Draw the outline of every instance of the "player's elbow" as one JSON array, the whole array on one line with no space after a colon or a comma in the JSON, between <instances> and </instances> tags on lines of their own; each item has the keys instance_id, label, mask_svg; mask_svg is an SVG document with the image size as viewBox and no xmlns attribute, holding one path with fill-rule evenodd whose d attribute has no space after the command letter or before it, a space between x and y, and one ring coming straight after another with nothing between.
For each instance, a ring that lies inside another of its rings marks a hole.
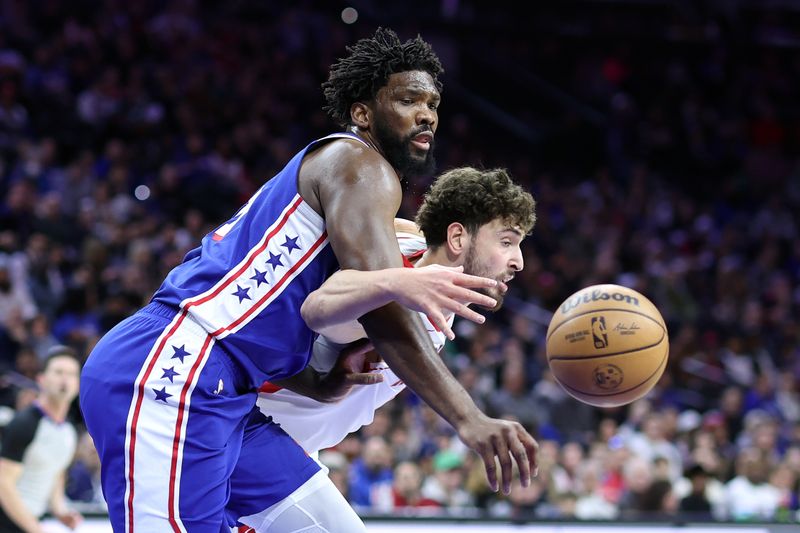
<instances>
[{"instance_id":1,"label":"player's elbow","mask_svg":"<svg viewBox=\"0 0 800 533\"><path fill-rule=\"evenodd\" d=\"M304 301L300 308L301 315L307 326L312 330L318 332L324 325L319 312L320 306L319 298L316 292L312 292Z\"/></svg>"}]
</instances>

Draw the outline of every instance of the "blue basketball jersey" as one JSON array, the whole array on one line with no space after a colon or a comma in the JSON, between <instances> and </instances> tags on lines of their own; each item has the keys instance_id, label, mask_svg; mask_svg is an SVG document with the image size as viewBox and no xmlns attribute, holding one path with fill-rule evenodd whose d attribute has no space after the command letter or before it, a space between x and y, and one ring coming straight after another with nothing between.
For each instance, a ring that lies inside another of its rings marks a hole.
<instances>
[{"instance_id":1,"label":"blue basketball jersey","mask_svg":"<svg viewBox=\"0 0 800 533\"><path fill-rule=\"evenodd\" d=\"M214 337L217 344L241 365L253 387L258 387L266 380L282 379L298 372L308 363L316 334L307 327L300 314L301 305L309 293L317 289L339 266L327 238L325 220L300 197L297 186L299 169L306 154L328 140L343 138L364 142L354 135L341 132L313 142L300 152L274 177L263 185L230 220L202 240L201 246L188 253L183 263L173 269L154 296L153 301L177 307Z\"/></svg>"}]
</instances>

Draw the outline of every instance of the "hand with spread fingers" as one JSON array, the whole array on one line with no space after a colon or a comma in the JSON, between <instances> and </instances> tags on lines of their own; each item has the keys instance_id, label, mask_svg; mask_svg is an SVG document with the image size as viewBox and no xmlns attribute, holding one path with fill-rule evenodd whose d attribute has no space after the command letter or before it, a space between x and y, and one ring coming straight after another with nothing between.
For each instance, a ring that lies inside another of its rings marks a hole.
<instances>
[{"instance_id":1,"label":"hand with spread fingers","mask_svg":"<svg viewBox=\"0 0 800 533\"><path fill-rule=\"evenodd\" d=\"M462 266L444 266L433 264L417 268L392 268L375 271L341 270L330 277L323 286L311 293L303 304L301 311L303 318L311 329L341 342L341 325L355 320L367 313L392 302L396 302L412 310L424 313L436 327L451 340L455 337L450 324L452 313L478 323L483 323L485 319L481 314L469 308L469 304L476 304L492 310L497 304L497 300L483 292L498 288L498 280L464 273ZM349 336L348 341L365 335L359 325L358 332Z\"/></svg>"},{"instance_id":2,"label":"hand with spread fingers","mask_svg":"<svg viewBox=\"0 0 800 533\"><path fill-rule=\"evenodd\" d=\"M451 340L455 337L448 320L448 314L454 314L478 323L482 323L486 320L483 315L469 308L470 303L493 309L497 303L495 299L478 291L497 287L497 280L463 273L463 266L451 267L433 264L428 266L400 271L391 280L392 291L397 302L413 310L424 313Z\"/></svg>"},{"instance_id":3,"label":"hand with spread fingers","mask_svg":"<svg viewBox=\"0 0 800 533\"><path fill-rule=\"evenodd\" d=\"M458 428L459 437L468 446L477 452L484 462L488 482L493 491L498 491L497 457L500 465L500 474L499 478L502 482L502 492L507 495L510 491L513 474L512 458L517 465L522 486L527 487L530 483L531 477L538 475L538 442L517 422L495 419L482 415L461 424Z\"/></svg>"}]
</instances>

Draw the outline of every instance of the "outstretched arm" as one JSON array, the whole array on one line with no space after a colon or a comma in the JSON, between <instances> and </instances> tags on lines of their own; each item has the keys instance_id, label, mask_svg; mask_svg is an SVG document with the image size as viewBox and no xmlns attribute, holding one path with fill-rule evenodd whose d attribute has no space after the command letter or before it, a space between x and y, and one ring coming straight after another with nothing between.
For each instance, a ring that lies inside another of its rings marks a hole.
<instances>
[{"instance_id":1,"label":"outstretched arm","mask_svg":"<svg viewBox=\"0 0 800 533\"><path fill-rule=\"evenodd\" d=\"M429 316L432 322L452 340L454 335L446 317L447 312L453 313L481 324L485 319L482 315L470 309L468 305L474 303L492 308L496 303L494 299L470 289L493 287L496 282L490 279L464 274L461 267L446 267L433 265L417 269L405 268L392 268L374 271L343 270L334 274L318 289L310 294L301 306L301 313L308 327L321 334L328 334L333 328L356 320L368 312L395 301L412 310L422 312Z\"/></svg>"},{"instance_id":2,"label":"outstretched arm","mask_svg":"<svg viewBox=\"0 0 800 533\"><path fill-rule=\"evenodd\" d=\"M445 313L450 312L478 323L483 323L485 317L467 307L472 303L492 308L496 303L492 298L470 289L487 288L495 285L493 280L463 274L461 268L427 267L429 269L387 269L376 271L343 270L334 274L317 290L311 293L304 302L301 309L302 316L309 327L318 333L333 336L341 332L341 325L354 322L366 313L396 300L408 308L425 313L429 318L451 341L455 337ZM395 218L393 224L396 235L409 234L423 237L422 232L414 222L406 219ZM348 341L363 336L363 328L356 323L347 332L357 336L347 338Z\"/></svg>"}]
</instances>

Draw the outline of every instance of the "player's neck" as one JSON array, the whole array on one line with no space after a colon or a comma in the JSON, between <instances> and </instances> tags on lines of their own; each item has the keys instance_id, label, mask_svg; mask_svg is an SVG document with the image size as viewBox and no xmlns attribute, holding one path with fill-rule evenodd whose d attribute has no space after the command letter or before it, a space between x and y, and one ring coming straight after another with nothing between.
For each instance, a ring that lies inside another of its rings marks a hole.
<instances>
[{"instance_id":1,"label":"player's neck","mask_svg":"<svg viewBox=\"0 0 800 533\"><path fill-rule=\"evenodd\" d=\"M352 125L346 129L346 131L356 136L363 141L391 164L389 160L378 142L374 139L369 131L359 129L356 125ZM401 182L405 179L405 175L396 167L393 164L392 166Z\"/></svg>"},{"instance_id":2,"label":"player's neck","mask_svg":"<svg viewBox=\"0 0 800 533\"><path fill-rule=\"evenodd\" d=\"M359 128L353 125L348 128L347 131L352 134L355 135L362 140L369 146L375 150L382 155L384 154L378 149L376 144L369 134L368 132L363 132L359 130Z\"/></svg>"},{"instance_id":3,"label":"player's neck","mask_svg":"<svg viewBox=\"0 0 800 533\"><path fill-rule=\"evenodd\" d=\"M415 267L422 267L437 264L435 265L448 266L456 266L449 258L444 246L441 246L434 250L429 248L424 253L414 264Z\"/></svg>"}]
</instances>

